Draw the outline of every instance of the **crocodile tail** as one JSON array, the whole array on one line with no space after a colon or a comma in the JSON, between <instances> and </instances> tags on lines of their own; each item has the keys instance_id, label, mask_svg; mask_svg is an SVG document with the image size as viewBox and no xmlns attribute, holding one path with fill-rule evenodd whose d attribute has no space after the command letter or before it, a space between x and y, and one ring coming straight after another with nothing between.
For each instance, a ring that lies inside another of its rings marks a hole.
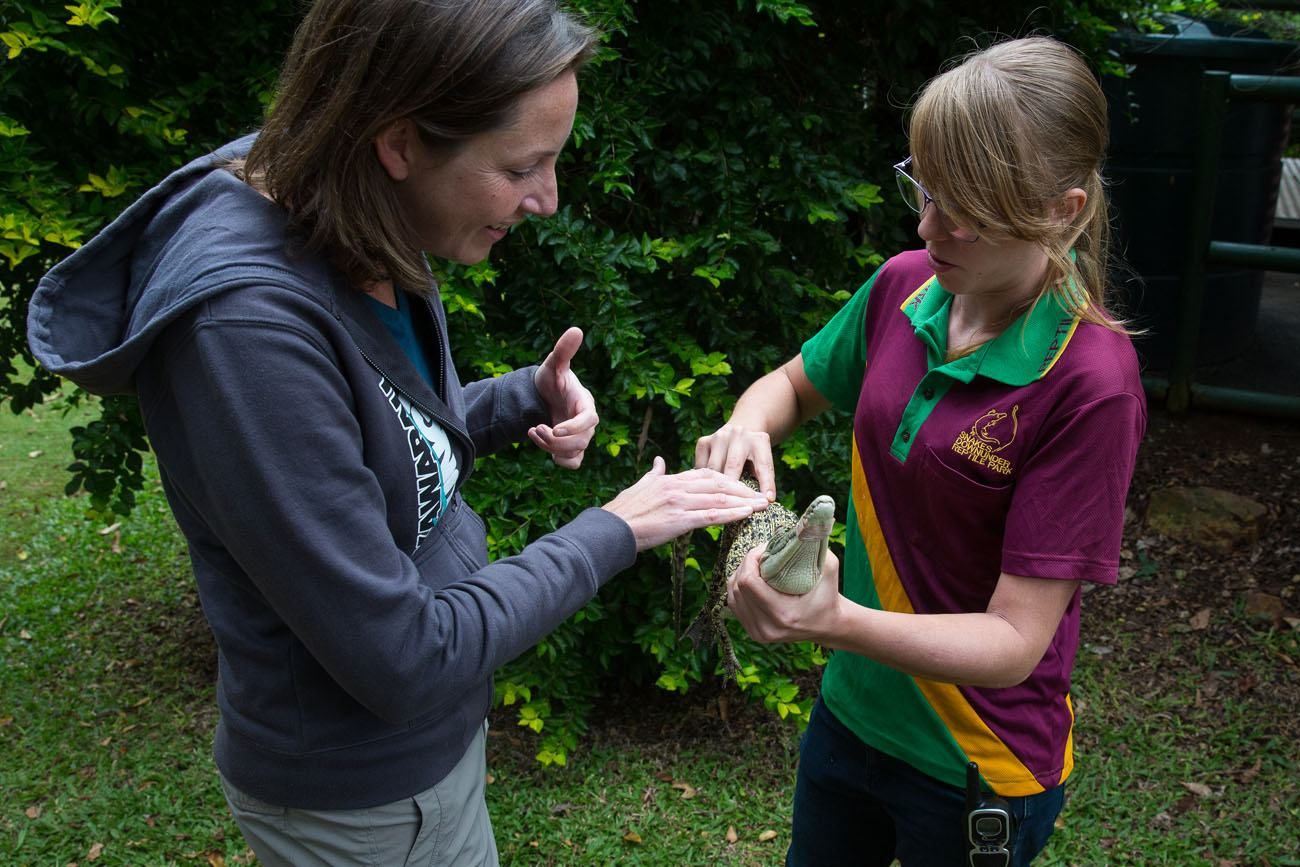
<instances>
[{"instance_id":1,"label":"crocodile tail","mask_svg":"<svg viewBox=\"0 0 1300 867\"><path fill-rule=\"evenodd\" d=\"M740 671L740 663L736 654L729 634L724 628L721 634L720 643L720 651L725 679L729 681L736 681L739 685Z\"/></svg>"},{"instance_id":2,"label":"crocodile tail","mask_svg":"<svg viewBox=\"0 0 1300 867\"><path fill-rule=\"evenodd\" d=\"M682 615L683 589L685 578L685 563L689 550L691 533L689 531L674 539L672 544L671 567L671 579L673 614L673 627L675 632L680 634Z\"/></svg>"}]
</instances>

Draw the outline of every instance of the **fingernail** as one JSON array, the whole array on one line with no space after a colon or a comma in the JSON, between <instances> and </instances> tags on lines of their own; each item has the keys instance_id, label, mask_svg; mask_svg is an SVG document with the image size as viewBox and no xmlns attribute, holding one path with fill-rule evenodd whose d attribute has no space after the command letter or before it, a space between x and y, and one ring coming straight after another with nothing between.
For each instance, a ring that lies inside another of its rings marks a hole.
<instances>
[{"instance_id":1,"label":"fingernail","mask_svg":"<svg viewBox=\"0 0 1300 867\"><path fill-rule=\"evenodd\" d=\"M553 433L557 436L567 436L568 432L566 428L553 428Z\"/></svg>"}]
</instances>

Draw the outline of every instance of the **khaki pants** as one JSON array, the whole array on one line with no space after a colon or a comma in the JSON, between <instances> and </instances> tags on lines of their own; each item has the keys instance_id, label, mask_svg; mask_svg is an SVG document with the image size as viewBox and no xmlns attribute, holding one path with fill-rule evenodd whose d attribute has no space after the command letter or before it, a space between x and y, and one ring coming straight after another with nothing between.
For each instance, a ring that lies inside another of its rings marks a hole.
<instances>
[{"instance_id":1,"label":"khaki pants","mask_svg":"<svg viewBox=\"0 0 1300 867\"><path fill-rule=\"evenodd\" d=\"M484 731L480 731L454 769L434 787L392 803L360 810L306 810L269 805L238 790L223 777L221 781L231 813L263 867L343 867L349 865L385 867L498 867L498 855L484 797L486 768Z\"/></svg>"}]
</instances>

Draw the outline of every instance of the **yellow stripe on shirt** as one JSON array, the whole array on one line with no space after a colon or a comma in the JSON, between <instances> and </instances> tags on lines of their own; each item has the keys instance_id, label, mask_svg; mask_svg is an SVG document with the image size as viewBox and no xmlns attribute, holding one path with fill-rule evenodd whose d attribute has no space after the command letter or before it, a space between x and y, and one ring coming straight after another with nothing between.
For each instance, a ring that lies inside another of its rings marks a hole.
<instances>
[{"instance_id":1,"label":"yellow stripe on shirt","mask_svg":"<svg viewBox=\"0 0 1300 867\"><path fill-rule=\"evenodd\" d=\"M983 721L955 685L913 677L918 688L968 758L978 763L981 775L999 794L1010 796L1032 795L1044 791L1031 772ZM855 435L852 450L852 475L851 490L860 531L863 539L877 593L883 610L910 614L915 613L894 565L878 520L861 461ZM1069 774L1072 764L1072 743L1067 746L1062 780Z\"/></svg>"}]
</instances>

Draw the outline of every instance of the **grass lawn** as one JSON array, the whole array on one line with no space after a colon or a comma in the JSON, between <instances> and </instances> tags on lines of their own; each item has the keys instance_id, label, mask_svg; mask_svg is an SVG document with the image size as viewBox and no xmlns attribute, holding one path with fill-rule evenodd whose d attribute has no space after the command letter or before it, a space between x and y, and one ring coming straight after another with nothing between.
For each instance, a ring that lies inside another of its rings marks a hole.
<instances>
[{"instance_id":1,"label":"grass lawn","mask_svg":"<svg viewBox=\"0 0 1300 867\"><path fill-rule=\"evenodd\" d=\"M64 468L73 461L67 428L87 417L87 409L66 409L54 403L15 416L6 404L0 407L0 523L0 531L18 531L29 526L28 519L57 499L69 479ZM0 550L0 558L15 555L16 551ZM0 559L0 564L8 565L6 560Z\"/></svg>"},{"instance_id":2,"label":"grass lawn","mask_svg":"<svg viewBox=\"0 0 1300 867\"><path fill-rule=\"evenodd\" d=\"M0 411L0 754L0 865L254 864L221 799L209 752L214 709L212 643L201 616L184 552L152 471L136 512L117 527L86 521L81 500L62 497L68 421L51 408L20 416ZM1300 644L1295 630L1259 628L1229 601L1187 629L1188 602L1179 599L1171 553L1115 588L1088 594L1075 692L1077 762L1067 805L1042 865L1300 865L1300 749L1295 738ZM489 799L505 865L778 865L788 842L788 807L795 766L795 733L753 708L733 708L729 727L700 692L684 697L653 694L634 707L605 708L565 768L543 769L530 761L536 745L504 716L491 735ZM615 724L639 716L670 720L650 736L649 727ZM1138 617L1144 604L1161 616Z\"/></svg>"}]
</instances>

